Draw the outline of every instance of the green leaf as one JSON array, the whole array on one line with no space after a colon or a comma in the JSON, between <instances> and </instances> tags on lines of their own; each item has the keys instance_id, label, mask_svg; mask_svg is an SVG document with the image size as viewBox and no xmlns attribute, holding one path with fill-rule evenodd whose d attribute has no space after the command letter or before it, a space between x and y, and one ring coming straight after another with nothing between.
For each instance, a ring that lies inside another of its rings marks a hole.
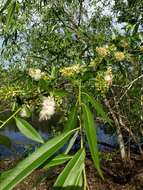
<instances>
[{"instance_id":1,"label":"green leaf","mask_svg":"<svg viewBox=\"0 0 143 190\"><path fill-rule=\"evenodd\" d=\"M79 176L82 172L84 167L85 154L85 150L83 149L82 149L78 151L68 163L62 172L58 177L54 185L54 187L59 188L72 187L74 187L77 182L77 180Z\"/></svg>"},{"instance_id":2,"label":"green leaf","mask_svg":"<svg viewBox=\"0 0 143 190\"><path fill-rule=\"evenodd\" d=\"M82 188L83 182L82 172L77 178L77 180L75 184L77 185L74 185L80 188Z\"/></svg>"},{"instance_id":3,"label":"green leaf","mask_svg":"<svg viewBox=\"0 0 143 190\"><path fill-rule=\"evenodd\" d=\"M60 155L59 155L55 157L52 159L46 161L46 163L44 163L44 167L42 168L46 169L51 168L51 167L59 165L64 163L73 157L68 155L62 154Z\"/></svg>"},{"instance_id":4,"label":"green leaf","mask_svg":"<svg viewBox=\"0 0 143 190\"><path fill-rule=\"evenodd\" d=\"M70 140L68 144L68 146L65 151L65 154L68 154L72 147L75 142L76 139L78 135L78 130Z\"/></svg>"},{"instance_id":5,"label":"green leaf","mask_svg":"<svg viewBox=\"0 0 143 190\"><path fill-rule=\"evenodd\" d=\"M0 11L0 14L4 12L3 11L7 9L10 4L12 0L7 0L3 7Z\"/></svg>"},{"instance_id":6,"label":"green leaf","mask_svg":"<svg viewBox=\"0 0 143 190\"><path fill-rule=\"evenodd\" d=\"M10 190L14 187L27 176L31 173L37 168L41 165L49 158L61 148L66 142L73 133L75 130L64 133L60 135L50 140L43 145L33 153L25 159L19 163L16 167L12 169L12 173L11 171L1 182L0 180L0 189L3 190Z\"/></svg>"},{"instance_id":7,"label":"green leaf","mask_svg":"<svg viewBox=\"0 0 143 190\"><path fill-rule=\"evenodd\" d=\"M4 180L6 176L7 178L7 174L8 176L12 171L12 169L9 170L0 172L0 181Z\"/></svg>"},{"instance_id":8,"label":"green leaf","mask_svg":"<svg viewBox=\"0 0 143 190\"><path fill-rule=\"evenodd\" d=\"M68 3L72 3L72 0L67 0Z\"/></svg>"},{"instance_id":9,"label":"green leaf","mask_svg":"<svg viewBox=\"0 0 143 190\"><path fill-rule=\"evenodd\" d=\"M42 138L38 132L26 121L23 119L19 118L15 118L16 124L21 133L25 135L27 137L33 140L34 141L41 143L45 143L44 142Z\"/></svg>"},{"instance_id":10,"label":"green leaf","mask_svg":"<svg viewBox=\"0 0 143 190\"><path fill-rule=\"evenodd\" d=\"M16 1L12 1L14 2L11 2L8 8L8 13L6 23L6 33L9 28L10 28L11 22L13 18L14 13L16 6Z\"/></svg>"},{"instance_id":11,"label":"green leaf","mask_svg":"<svg viewBox=\"0 0 143 190\"><path fill-rule=\"evenodd\" d=\"M107 113L103 110L102 105L98 102L91 96L84 92L81 93L83 94L86 99L87 97L87 99L92 105L100 116L107 122L111 125L113 124L111 124L111 120L108 116Z\"/></svg>"},{"instance_id":12,"label":"green leaf","mask_svg":"<svg viewBox=\"0 0 143 190\"><path fill-rule=\"evenodd\" d=\"M63 90L58 90L54 91L53 95L56 96L63 97L67 95L67 92Z\"/></svg>"},{"instance_id":13,"label":"green leaf","mask_svg":"<svg viewBox=\"0 0 143 190\"><path fill-rule=\"evenodd\" d=\"M65 127L64 131L69 131L75 128L77 123L77 106L76 106L72 107L72 108L67 121Z\"/></svg>"},{"instance_id":14,"label":"green leaf","mask_svg":"<svg viewBox=\"0 0 143 190\"><path fill-rule=\"evenodd\" d=\"M10 139L6 136L0 134L0 144L1 144L10 149L12 145L12 143Z\"/></svg>"},{"instance_id":15,"label":"green leaf","mask_svg":"<svg viewBox=\"0 0 143 190\"><path fill-rule=\"evenodd\" d=\"M83 119L85 131L89 146L92 158L94 162L94 164L98 172L103 179L103 175L101 170L100 167L99 153L98 148L96 132L96 125L94 121L93 116L89 108L84 104L82 104L83 115Z\"/></svg>"}]
</instances>

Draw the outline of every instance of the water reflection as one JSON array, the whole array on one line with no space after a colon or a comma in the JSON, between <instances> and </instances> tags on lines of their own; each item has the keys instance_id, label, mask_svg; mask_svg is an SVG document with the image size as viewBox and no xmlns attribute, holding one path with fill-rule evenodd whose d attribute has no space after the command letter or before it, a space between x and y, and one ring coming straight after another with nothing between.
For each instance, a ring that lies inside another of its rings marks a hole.
<instances>
[{"instance_id":1,"label":"water reflection","mask_svg":"<svg viewBox=\"0 0 143 190\"><path fill-rule=\"evenodd\" d=\"M9 149L4 146L0 144L0 159L9 158L14 158L18 156L21 156L26 155L34 151L40 145L31 140L27 138L19 132L14 122L13 121L1 129L0 132L1 135L4 135L10 138L12 142L12 147L13 148ZM34 116L32 120L29 120L33 127L37 128L36 129L45 140L47 140L55 135L55 133L59 133L63 128L63 126L59 124L59 120L55 117L49 121L40 122L38 121L38 117ZM100 124L97 125L97 134L99 145L99 149L102 150L111 150L111 148L117 145L116 137L116 133L109 134L108 130L106 131L109 127L100 123ZM77 138L76 144L74 145L73 149L78 149L80 145L80 138ZM86 144L87 149L88 149L88 145Z\"/></svg>"}]
</instances>

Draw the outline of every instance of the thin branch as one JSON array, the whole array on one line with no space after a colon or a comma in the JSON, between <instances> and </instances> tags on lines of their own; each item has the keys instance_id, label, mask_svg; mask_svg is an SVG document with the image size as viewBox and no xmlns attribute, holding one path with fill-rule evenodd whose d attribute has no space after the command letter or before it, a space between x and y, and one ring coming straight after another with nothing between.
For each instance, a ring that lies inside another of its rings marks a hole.
<instances>
[{"instance_id":1,"label":"thin branch","mask_svg":"<svg viewBox=\"0 0 143 190\"><path fill-rule=\"evenodd\" d=\"M108 100L107 99L106 97L104 100L104 102L106 106L109 110L112 117L116 126L117 137L120 149L121 156L123 161L126 162L126 155L125 146L122 133L121 131L120 124L118 120L118 119L114 113L112 108Z\"/></svg>"},{"instance_id":2,"label":"thin branch","mask_svg":"<svg viewBox=\"0 0 143 190\"><path fill-rule=\"evenodd\" d=\"M127 85L127 88L123 95L120 97L118 102L119 104L119 100L120 102L127 93L136 81L137 81L142 78L143 78L143 74L141 75L132 81Z\"/></svg>"},{"instance_id":3,"label":"thin branch","mask_svg":"<svg viewBox=\"0 0 143 190\"><path fill-rule=\"evenodd\" d=\"M80 26L81 22L82 15L83 9L83 4L84 0L79 0L79 15L78 22L78 26Z\"/></svg>"}]
</instances>

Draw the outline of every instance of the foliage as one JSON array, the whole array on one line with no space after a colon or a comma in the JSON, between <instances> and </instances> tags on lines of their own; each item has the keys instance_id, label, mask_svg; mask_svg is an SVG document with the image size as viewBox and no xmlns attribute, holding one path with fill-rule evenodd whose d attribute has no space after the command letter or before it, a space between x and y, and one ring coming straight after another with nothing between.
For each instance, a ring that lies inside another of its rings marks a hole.
<instances>
[{"instance_id":1,"label":"foliage","mask_svg":"<svg viewBox=\"0 0 143 190\"><path fill-rule=\"evenodd\" d=\"M85 160L86 157L85 144L87 140L88 142L93 162L100 176L103 178L103 174L100 166L100 159L96 135L96 123L95 118L100 117L101 122L108 123L118 131L119 126L121 126L121 133L127 132L132 141L141 142L142 136L142 130L143 108L142 97L143 95L141 91L142 85L143 38L142 31L135 25L140 25L143 21L132 23L130 21L131 17L130 13L135 13L136 7L141 7L140 1L134 8L128 3L129 10L133 10L132 12L128 11L128 15L124 17L126 4L121 1L114 1L114 5L111 6L111 2L107 1L98 2L89 0L89 8L86 1L71 0L45 1L26 0L20 1L6 0L4 4L0 3L0 22L1 28L0 32L2 44L1 50L1 65L0 70L1 84L0 93L1 109L10 108L12 113L11 117L5 121L1 121L1 129L10 120L14 118L18 129L25 135L35 141L42 143L41 147L22 161L6 175L2 175L0 184L1 190L11 189L34 170L40 166L47 169L69 161L55 183L54 188L60 187L75 186L74 188L87 187L86 179ZM54 119L56 113L62 112L62 122L65 127L59 136L55 137L46 143L37 132L26 120L34 112L39 113L40 120L45 119ZM116 19L121 22L125 20L126 24L124 30L118 31L113 25L114 19L114 15L117 15ZM80 150L73 155L70 155L70 151L78 135L80 135ZM65 144L69 144L63 155L57 155L57 151L61 149ZM104 9L105 5L111 8L113 15L105 13ZM7 139L6 145L10 147L10 143ZM120 2L123 6L117 6ZM141 15L137 15L138 20Z\"/></svg>"}]
</instances>

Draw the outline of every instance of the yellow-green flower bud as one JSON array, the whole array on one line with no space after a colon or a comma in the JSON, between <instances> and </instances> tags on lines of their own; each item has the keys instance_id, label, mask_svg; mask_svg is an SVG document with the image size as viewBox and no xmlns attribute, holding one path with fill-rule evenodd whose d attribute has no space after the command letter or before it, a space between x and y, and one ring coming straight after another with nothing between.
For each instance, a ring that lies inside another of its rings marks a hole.
<instances>
[{"instance_id":1,"label":"yellow-green flower bud","mask_svg":"<svg viewBox=\"0 0 143 190\"><path fill-rule=\"evenodd\" d=\"M122 52L116 52L114 55L116 60L119 61L123 61L125 58L125 54Z\"/></svg>"}]
</instances>

